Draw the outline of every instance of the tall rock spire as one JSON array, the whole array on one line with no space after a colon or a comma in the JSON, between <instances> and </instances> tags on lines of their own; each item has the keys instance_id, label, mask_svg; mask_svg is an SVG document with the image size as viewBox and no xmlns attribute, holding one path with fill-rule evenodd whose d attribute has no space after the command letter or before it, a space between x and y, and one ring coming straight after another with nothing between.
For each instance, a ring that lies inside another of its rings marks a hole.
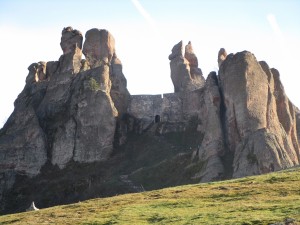
<instances>
[{"instance_id":1,"label":"tall rock spire","mask_svg":"<svg viewBox=\"0 0 300 225\"><path fill-rule=\"evenodd\" d=\"M60 64L60 71L61 73L68 72L77 73L79 72L81 67L82 49L82 45L83 37L81 32L71 27L67 27L62 30L61 42L60 45L63 51L63 55L59 58Z\"/></svg>"},{"instance_id":2,"label":"tall rock spire","mask_svg":"<svg viewBox=\"0 0 300 225\"><path fill-rule=\"evenodd\" d=\"M194 54L192 46L190 41L185 48L185 54L183 48L183 42L181 41L173 47L172 52L169 56L171 72L171 77L174 87L174 92L183 92L195 90L200 88L204 86L205 80L203 76L200 68L198 68L198 60L195 54Z\"/></svg>"}]
</instances>

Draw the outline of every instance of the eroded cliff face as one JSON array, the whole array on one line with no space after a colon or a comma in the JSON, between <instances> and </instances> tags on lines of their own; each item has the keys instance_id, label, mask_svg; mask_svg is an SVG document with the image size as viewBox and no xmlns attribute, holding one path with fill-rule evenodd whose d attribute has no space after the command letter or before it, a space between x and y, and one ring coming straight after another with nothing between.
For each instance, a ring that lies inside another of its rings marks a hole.
<instances>
[{"instance_id":1,"label":"eroded cliff face","mask_svg":"<svg viewBox=\"0 0 300 225\"><path fill-rule=\"evenodd\" d=\"M243 52L233 55L229 55L220 67L219 73L220 83L224 98L224 102L226 109L226 139L229 150L234 152L233 177L240 177L252 174L260 174L293 166L299 164L299 148L297 139L295 113L293 105L286 96L280 80L278 71L274 69L270 69L265 62L257 62L255 56L249 52Z\"/></svg>"},{"instance_id":2,"label":"eroded cliff face","mask_svg":"<svg viewBox=\"0 0 300 225\"><path fill-rule=\"evenodd\" d=\"M201 181L217 180L229 177L233 178L266 173L294 166L299 164L299 144L297 134L297 120L294 107L285 94L284 90L279 77L279 72L275 69L270 69L268 65L264 62L258 62L253 54L246 51L235 54L223 55L222 61L219 56L226 51L221 49L218 56L218 61L220 66L218 79L214 79L218 84L219 96L217 90L215 97L208 101L207 105L214 103L215 109L211 111L217 113L214 119L210 118L213 114L206 118L217 126L211 125L207 126L203 142L199 151L199 158L207 161L207 166L200 172ZM205 145L206 141L206 135L212 133L209 139L211 143L219 143L211 149ZM215 104L217 101L213 99L221 99L221 105ZM206 82L210 81L211 77L209 76Z\"/></svg>"},{"instance_id":3,"label":"eroded cliff face","mask_svg":"<svg viewBox=\"0 0 300 225\"><path fill-rule=\"evenodd\" d=\"M300 112L289 100L285 94L278 70L269 68L266 62L258 62L253 54L247 51L227 55L225 49L220 49L218 56L219 73L211 72L205 80L190 42L185 46L184 52L182 41L174 46L170 55L171 78L174 85L174 92L161 95L130 95L127 89L127 82L122 70L122 64L116 53L114 37L106 30L92 29L86 32L84 44L81 32L69 27L63 29L60 44L64 54L56 61L32 63L28 68L29 72L24 89L15 101L15 109L5 125L0 131L0 209L4 212L23 211L33 200L41 207L73 202L99 196L108 196L122 193L153 189L190 183L204 182L265 173L298 165L300 160L299 142Z\"/></svg>"},{"instance_id":4,"label":"eroded cliff face","mask_svg":"<svg viewBox=\"0 0 300 225\"><path fill-rule=\"evenodd\" d=\"M42 167L48 164L64 169L70 161L84 163L107 160L112 152L117 117L120 111L124 111L129 94L126 87L126 80L122 72L122 65L116 56L113 37L108 31L104 30L93 29L87 32L84 47L84 53L87 59L82 61L82 42L83 38L81 32L68 27L62 30L61 47L64 53L57 62L41 62L30 65L25 87L15 102L15 107L14 111L1 131L0 142L0 169L1 183L0 193L10 188L14 182L15 176L19 174L31 177L38 175ZM115 107L112 97L119 99ZM100 53L95 55L95 50L101 49Z\"/></svg>"},{"instance_id":5,"label":"eroded cliff face","mask_svg":"<svg viewBox=\"0 0 300 225\"><path fill-rule=\"evenodd\" d=\"M294 110L295 108L296 123L297 136L299 145L300 145L299 141L300 139L300 111L295 105Z\"/></svg>"}]
</instances>

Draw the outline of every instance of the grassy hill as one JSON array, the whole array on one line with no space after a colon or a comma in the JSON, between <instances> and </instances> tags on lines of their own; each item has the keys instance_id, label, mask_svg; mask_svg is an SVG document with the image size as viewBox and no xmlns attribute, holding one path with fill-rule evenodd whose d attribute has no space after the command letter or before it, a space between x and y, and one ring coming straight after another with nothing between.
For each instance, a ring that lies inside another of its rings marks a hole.
<instances>
[{"instance_id":1,"label":"grassy hill","mask_svg":"<svg viewBox=\"0 0 300 225\"><path fill-rule=\"evenodd\" d=\"M63 205L31 212L0 216L0 224L87 224L92 225L101 224L105 225L114 224L129 224L133 225L146 224L241 224L246 225L251 224L300 224L300 168L294 168L285 171L259 176L248 177L240 179L202 184L180 186L153 191L133 194L128 194L107 198L100 198L68 205ZM295 221L292 223L288 223L288 221Z\"/></svg>"}]
</instances>

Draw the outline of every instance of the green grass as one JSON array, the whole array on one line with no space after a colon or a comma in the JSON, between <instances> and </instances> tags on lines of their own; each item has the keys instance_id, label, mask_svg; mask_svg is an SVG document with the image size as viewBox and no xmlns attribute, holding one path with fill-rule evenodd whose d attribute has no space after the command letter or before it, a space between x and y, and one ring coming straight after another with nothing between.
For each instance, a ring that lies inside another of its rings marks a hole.
<instances>
[{"instance_id":1,"label":"green grass","mask_svg":"<svg viewBox=\"0 0 300 225\"><path fill-rule=\"evenodd\" d=\"M103 224L129 224L133 225L138 224L239 224L243 225L250 224L269 224L277 222L284 222L288 217L300 222L300 168L259 176L248 177L240 179L202 184L180 186L176 187L141 193L120 195L108 198L100 198L86 201L75 204L65 205L44 209L37 211L1 216L0 219L0 224L84 224L88 225Z\"/></svg>"},{"instance_id":2,"label":"green grass","mask_svg":"<svg viewBox=\"0 0 300 225\"><path fill-rule=\"evenodd\" d=\"M89 82L91 90L95 92L99 91L101 89L100 86L100 85L94 78L90 78Z\"/></svg>"}]
</instances>

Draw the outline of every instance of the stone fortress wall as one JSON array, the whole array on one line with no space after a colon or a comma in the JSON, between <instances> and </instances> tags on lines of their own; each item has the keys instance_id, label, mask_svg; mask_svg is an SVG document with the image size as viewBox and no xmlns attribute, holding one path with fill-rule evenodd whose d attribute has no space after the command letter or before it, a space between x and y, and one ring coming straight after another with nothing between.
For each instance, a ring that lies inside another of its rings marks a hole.
<instances>
[{"instance_id":1,"label":"stone fortress wall","mask_svg":"<svg viewBox=\"0 0 300 225\"><path fill-rule=\"evenodd\" d=\"M184 48L182 40L172 48L172 52L169 57L171 73L171 77L174 87L174 93L168 93L160 95L130 95L130 101L127 112L136 118L146 120L149 122L153 121L156 122L186 122L196 116L203 117L204 93L205 80L203 76L200 68L198 68L198 61L196 55L194 54L192 46L190 41Z\"/></svg>"},{"instance_id":2,"label":"stone fortress wall","mask_svg":"<svg viewBox=\"0 0 300 225\"><path fill-rule=\"evenodd\" d=\"M197 116L201 110L201 99L203 99L204 92L203 88L189 92L173 93L169 93L153 95L130 95L130 102L128 106L128 113L136 118L140 119L144 119L149 121L162 122L181 122L189 120L193 116Z\"/></svg>"}]
</instances>

